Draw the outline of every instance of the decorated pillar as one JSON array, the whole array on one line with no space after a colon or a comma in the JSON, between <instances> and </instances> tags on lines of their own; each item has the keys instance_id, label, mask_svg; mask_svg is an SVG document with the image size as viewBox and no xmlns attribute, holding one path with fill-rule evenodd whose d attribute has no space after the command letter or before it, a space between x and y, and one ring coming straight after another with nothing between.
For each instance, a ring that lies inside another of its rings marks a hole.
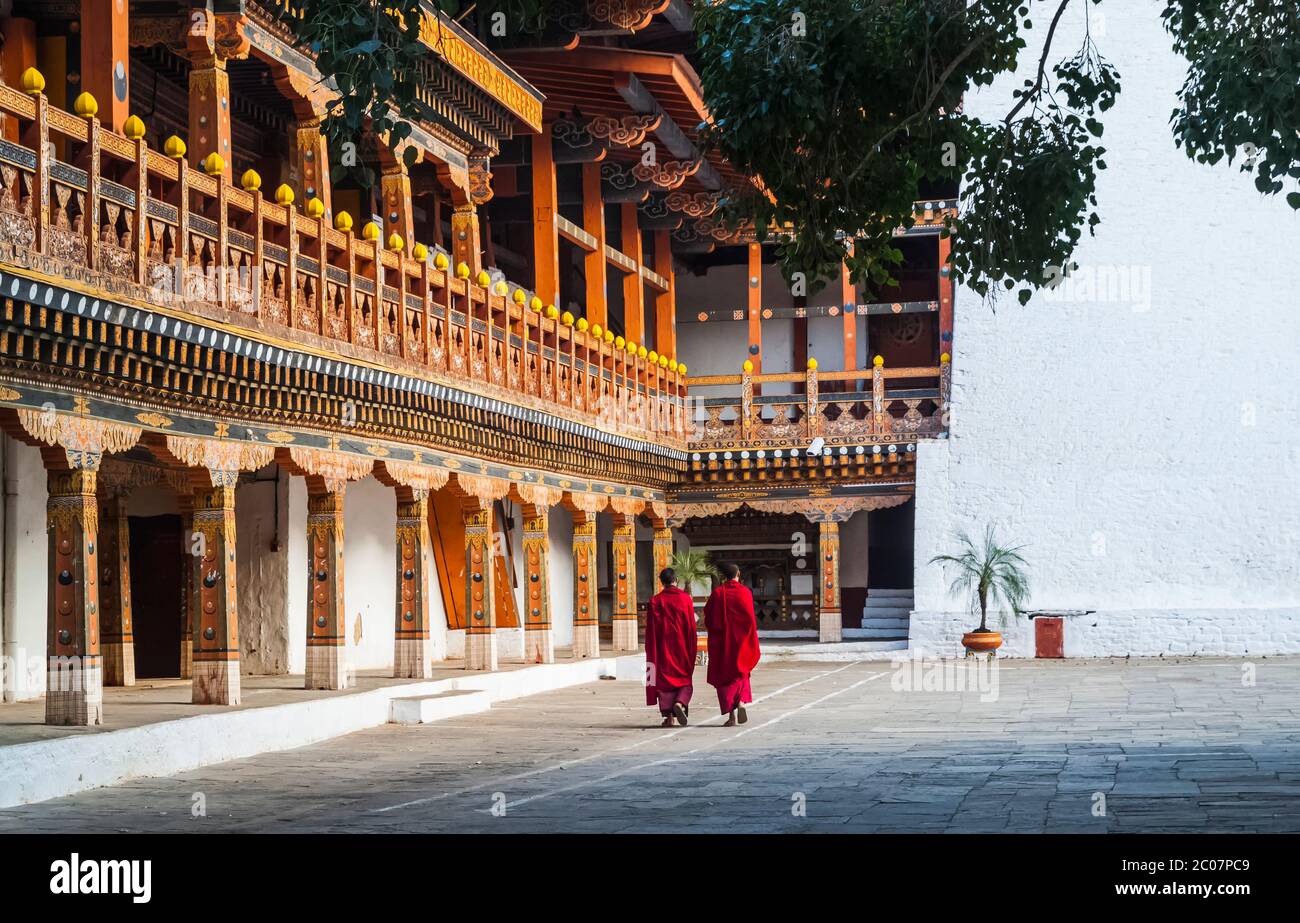
<instances>
[{"instance_id":1,"label":"decorated pillar","mask_svg":"<svg viewBox=\"0 0 1300 923\"><path fill-rule=\"evenodd\" d=\"M636 262L636 268L623 276L624 327L626 340L642 345L645 341L644 285L640 272L644 256L641 231L638 218L637 203L625 202L620 205L621 229L621 242L624 253Z\"/></svg>"},{"instance_id":2,"label":"decorated pillar","mask_svg":"<svg viewBox=\"0 0 1300 923\"><path fill-rule=\"evenodd\" d=\"M224 60L213 55L192 59L189 80L189 138L188 153L193 164L198 167L210 153L217 152L224 161L223 177L229 182L232 177L232 161L229 77Z\"/></svg>"},{"instance_id":3,"label":"decorated pillar","mask_svg":"<svg viewBox=\"0 0 1300 923\"><path fill-rule=\"evenodd\" d=\"M331 484L332 490L312 486L313 479L309 479L307 540L308 550L308 614L305 688L336 690L348 687L346 663L346 635L343 576L344 552L344 483Z\"/></svg>"},{"instance_id":4,"label":"decorated pillar","mask_svg":"<svg viewBox=\"0 0 1300 923\"><path fill-rule=\"evenodd\" d=\"M48 555L50 582L47 628L47 661L46 724L86 726L103 724L102 664L100 651L96 481L96 471L91 468L48 471L47 525L49 540Z\"/></svg>"},{"instance_id":5,"label":"decorated pillar","mask_svg":"<svg viewBox=\"0 0 1300 923\"><path fill-rule=\"evenodd\" d=\"M81 0L80 39L80 59L81 89L92 94L98 105L98 116L104 126L120 133L129 114L129 5L127 0Z\"/></svg>"},{"instance_id":6,"label":"decorated pillar","mask_svg":"<svg viewBox=\"0 0 1300 923\"><path fill-rule=\"evenodd\" d=\"M100 617L104 686L131 686L135 684L135 665L131 602L129 525L126 513L126 499L118 490L101 488L99 505Z\"/></svg>"},{"instance_id":7,"label":"decorated pillar","mask_svg":"<svg viewBox=\"0 0 1300 923\"><path fill-rule=\"evenodd\" d=\"M192 653L192 701L196 704L240 705L240 681L236 579L235 485L238 472L231 472L228 477L214 477L219 483L197 489L194 498L192 554L195 617Z\"/></svg>"},{"instance_id":8,"label":"decorated pillar","mask_svg":"<svg viewBox=\"0 0 1300 923\"><path fill-rule=\"evenodd\" d=\"M398 493L396 532L397 557L396 562L397 581L394 674L398 678L429 679L432 675L429 615L429 569L431 562L431 541L428 523L429 504L428 491L407 489Z\"/></svg>"},{"instance_id":9,"label":"decorated pillar","mask_svg":"<svg viewBox=\"0 0 1300 923\"><path fill-rule=\"evenodd\" d=\"M332 219L332 209L328 146L321 129L322 117L316 116L298 123L295 133L295 143L292 153L291 172L302 195L304 203L318 197L324 205L326 219ZM409 235L404 234L404 240L410 240Z\"/></svg>"},{"instance_id":10,"label":"decorated pillar","mask_svg":"<svg viewBox=\"0 0 1300 923\"><path fill-rule=\"evenodd\" d=\"M615 651L636 651L639 645L638 636L636 567L635 516L616 512L613 516L613 572L611 576L614 588L612 617L613 647Z\"/></svg>"},{"instance_id":11,"label":"decorated pillar","mask_svg":"<svg viewBox=\"0 0 1300 923\"><path fill-rule=\"evenodd\" d=\"M819 571L819 642L838 642L842 640L842 630L839 561L840 554L839 525L833 521L820 522L818 539Z\"/></svg>"},{"instance_id":12,"label":"decorated pillar","mask_svg":"<svg viewBox=\"0 0 1300 923\"><path fill-rule=\"evenodd\" d=\"M194 503L192 493L178 496L182 528L181 583L181 603L179 617L181 622L179 668L179 676L184 679L192 678L193 639L196 616L195 568L193 563L196 546L194 539Z\"/></svg>"},{"instance_id":13,"label":"decorated pillar","mask_svg":"<svg viewBox=\"0 0 1300 923\"><path fill-rule=\"evenodd\" d=\"M495 610L493 553L493 500L467 496L462 503L466 549L466 643L465 648L466 670L496 671L498 665L497 642L495 631Z\"/></svg>"},{"instance_id":14,"label":"decorated pillar","mask_svg":"<svg viewBox=\"0 0 1300 923\"><path fill-rule=\"evenodd\" d=\"M400 235L405 247L409 248L413 241L412 194L409 173L404 163L400 160L384 168L381 179L384 214L385 241L394 233ZM471 265L472 273L478 271Z\"/></svg>"},{"instance_id":15,"label":"decorated pillar","mask_svg":"<svg viewBox=\"0 0 1300 923\"><path fill-rule=\"evenodd\" d=\"M554 160L552 124L546 124L541 132L531 136L531 169L533 210L534 290L544 303L555 304L560 300L560 270L558 233L556 218L559 213L556 170Z\"/></svg>"},{"instance_id":16,"label":"decorated pillar","mask_svg":"<svg viewBox=\"0 0 1300 923\"><path fill-rule=\"evenodd\" d=\"M475 206L471 201L454 205L451 221L453 268L464 262L470 269L470 278L476 278L478 273L482 268L482 261L479 243L480 235L478 215Z\"/></svg>"},{"instance_id":17,"label":"decorated pillar","mask_svg":"<svg viewBox=\"0 0 1300 923\"><path fill-rule=\"evenodd\" d=\"M574 586L574 659L581 659L599 656L599 615L596 595L597 567L596 513L574 509L573 562Z\"/></svg>"},{"instance_id":18,"label":"decorated pillar","mask_svg":"<svg viewBox=\"0 0 1300 923\"><path fill-rule=\"evenodd\" d=\"M653 546L654 577L657 582L660 571L669 567L673 553L673 542L672 529L661 521L656 521L654 525Z\"/></svg>"},{"instance_id":19,"label":"decorated pillar","mask_svg":"<svg viewBox=\"0 0 1300 923\"><path fill-rule=\"evenodd\" d=\"M554 642L549 601L549 519L547 506L527 504L523 508L523 549L526 573L524 609L524 661L528 663L554 663Z\"/></svg>"}]
</instances>

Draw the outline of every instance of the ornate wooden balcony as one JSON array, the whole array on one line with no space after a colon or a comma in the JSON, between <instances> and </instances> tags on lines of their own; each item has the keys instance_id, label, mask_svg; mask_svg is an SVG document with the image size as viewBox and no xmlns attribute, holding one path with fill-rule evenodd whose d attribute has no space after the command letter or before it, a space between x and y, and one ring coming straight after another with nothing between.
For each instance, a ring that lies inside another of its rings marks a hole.
<instances>
[{"instance_id":1,"label":"ornate wooden balcony","mask_svg":"<svg viewBox=\"0 0 1300 923\"><path fill-rule=\"evenodd\" d=\"M270 202L251 181L242 189L223 180L216 162L210 174L185 165L183 144L171 138L164 153L149 149L142 137L126 137L102 127L92 112L77 116L51 107L43 94L0 85L0 111L8 140L0 140L0 258L33 274L83 287L101 296L157 307L177 317L213 320L258 341L281 343L436 381L629 436L679 448L685 447L685 375L663 362L629 352L540 306L522 288L469 273L395 236L383 247L373 226L357 237L346 220L330 228L318 200L295 209L293 191L282 186Z\"/></svg>"},{"instance_id":2,"label":"ornate wooden balcony","mask_svg":"<svg viewBox=\"0 0 1300 923\"><path fill-rule=\"evenodd\" d=\"M724 375L690 378L687 386L693 389L736 386L739 394L733 397L692 397L688 446L694 479L729 472L830 467L860 474L858 468L873 469L886 459L912 452L916 439L940 436L947 431L946 413L951 365L946 356L939 366L886 368L879 364L868 370L818 372L814 363L805 373ZM802 393L770 394L772 386L802 386ZM815 459L808 448L820 439ZM846 390L829 390L826 386L833 383ZM862 381L870 390L858 390Z\"/></svg>"}]
</instances>

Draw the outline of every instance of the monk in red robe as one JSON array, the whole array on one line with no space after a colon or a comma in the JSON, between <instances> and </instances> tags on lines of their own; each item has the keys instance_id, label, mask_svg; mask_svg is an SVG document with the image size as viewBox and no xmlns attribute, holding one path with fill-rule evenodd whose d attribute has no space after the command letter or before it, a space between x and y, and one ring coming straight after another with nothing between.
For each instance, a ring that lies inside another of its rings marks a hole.
<instances>
[{"instance_id":1,"label":"monk in red robe","mask_svg":"<svg viewBox=\"0 0 1300 923\"><path fill-rule=\"evenodd\" d=\"M753 702L749 675L760 658L759 645L752 592L739 581L739 567L727 562L722 568L724 580L713 592L705 607L704 619L707 632L708 662L707 681L716 688L721 712L729 716L724 726L728 727L747 722L747 715L742 703Z\"/></svg>"},{"instance_id":2,"label":"monk in red robe","mask_svg":"<svg viewBox=\"0 0 1300 923\"><path fill-rule=\"evenodd\" d=\"M658 576L663 589L647 603L645 643L647 667L646 680L646 705L658 705L665 727L671 727L674 717L682 727L687 725L689 704L693 690L693 675L697 653L697 634L694 602L691 595L675 585L676 576L673 568L665 568Z\"/></svg>"}]
</instances>

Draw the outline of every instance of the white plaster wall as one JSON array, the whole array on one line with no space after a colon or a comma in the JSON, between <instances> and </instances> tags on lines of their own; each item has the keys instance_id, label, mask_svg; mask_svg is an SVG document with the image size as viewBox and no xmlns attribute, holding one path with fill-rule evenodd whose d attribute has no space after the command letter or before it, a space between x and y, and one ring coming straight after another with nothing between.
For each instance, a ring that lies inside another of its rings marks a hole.
<instances>
[{"instance_id":1,"label":"white plaster wall","mask_svg":"<svg viewBox=\"0 0 1300 923\"><path fill-rule=\"evenodd\" d=\"M549 587L552 627L555 646L567 648L572 646L573 640L574 601L572 545L573 541L573 522L571 512L559 505L550 508L548 530L550 544L549 555Z\"/></svg>"},{"instance_id":2,"label":"white plaster wall","mask_svg":"<svg viewBox=\"0 0 1300 923\"><path fill-rule=\"evenodd\" d=\"M4 667L3 698L5 702L39 698L45 691L45 671L47 594L47 546L46 519L47 481L39 450L2 436L8 465L4 473L4 498L6 521L10 526L4 533L4 614L3 661Z\"/></svg>"},{"instance_id":3,"label":"white plaster wall","mask_svg":"<svg viewBox=\"0 0 1300 923\"><path fill-rule=\"evenodd\" d=\"M257 473L257 481L241 483L236 492L236 570L241 670L244 674L281 674L289 672L289 650L294 643L306 643L301 636L290 636L288 613L288 551L286 542L288 478L275 464Z\"/></svg>"},{"instance_id":4,"label":"white plaster wall","mask_svg":"<svg viewBox=\"0 0 1300 923\"><path fill-rule=\"evenodd\" d=\"M1104 116L1108 169L1099 177L1100 228L1077 252L1081 284L1103 270L1132 279L1139 291L1079 286L1051 300L1040 294L1025 308L1008 297L993 311L970 291L959 291L955 319L952 439L919 446L916 531L916 612L911 623L913 643L951 651L970 620L944 592L943 575L926 561L952 546L951 533L997 522L1006 540L1025 544L1033 586L1030 608L1092 609L1097 613L1066 622L1066 654L1257 653L1300 650L1300 427L1295 383L1300 377L1296 289L1283 254L1300 253L1300 218L1279 198L1263 198L1235 168L1196 165L1173 145L1167 123L1186 66L1170 50L1154 0L1104 4L1104 33L1093 37L1124 78L1119 103ZM967 97L967 111L990 118L1006 112L1023 74ZM1057 46L1063 52L1079 47L1081 6L1066 14ZM1031 652L1030 625L1022 620L1012 631L1011 652ZM1021 54L1025 73L1039 55L1032 45Z\"/></svg>"},{"instance_id":5,"label":"white plaster wall","mask_svg":"<svg viewBox=\"0 0 1300 923\"><path fill-rule=\"evenodd\" d=\"M305 675L308 592L308 551L306 533L307 507L307 489L305 479L289 476L286 495L286 506L283 513L286 533L287 570L287 631L289 640L287 660L289 674ZM345 582L347 577L345 557Z\"/></svg>"},{"instance_id":6,"label":"white plaster wall","mask_svg":"<svg viewBox=\"0 0 1300 923\"><path fill-rule=\"evenodd\" d=\"M393 663L396 549L395 544L396 500L394 491L369 476L361 481L349 483L345 496L344 553L344 588L348 662L357 670L391 667Z\"/></svg>"}]
</instances>

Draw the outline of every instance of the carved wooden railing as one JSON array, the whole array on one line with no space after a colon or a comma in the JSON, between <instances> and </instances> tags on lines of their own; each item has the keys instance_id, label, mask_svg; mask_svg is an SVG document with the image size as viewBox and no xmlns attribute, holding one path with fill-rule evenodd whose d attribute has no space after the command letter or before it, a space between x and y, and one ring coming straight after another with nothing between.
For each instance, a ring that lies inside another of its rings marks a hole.
<instances>
[{"instance_id":1,"label":"carved wooden railing","mask_svg":"<svg viewBox=\"0 0 1300 923\"><path fill-rule=\"evenodd\" d=\"M690 451L741 448L804 448L819 436L829 445L857 445L938 435L946 431L951 364L946 353L939 366L886 368L878 364L867 370L819 372L813 362L805 373L753 374L690 377L688 388L738 386L738 396L691 398L688 444ZM803 385L802 393L761 394L763 385ZM835 383L846 390L828 391L826 384Z\"/></svg>"},{"instance_id":2,"label":"carved wooden railing","mask_svg":"<svg viewBox=\"0 0 1300 923\"><path fill-rule=\"evenodd\" d=\"M49 106L41 75L29 70L22 90L0 84L0 261L86 285L103 294L128 298L281 340L292 339L304 348L437 380L634 437L683 448L686 432L684 367L595 331L501 281L492 286L484 272L472 281L463 263L453 273L445 258L393 235L385 249L373 224L357 237L342 215L331 228L315 198L295 209L293 191L281 185L272 201L263 197L255 175L246 174L241 189L224 179L221 159L210 154L201 172L184 164L184 143L170 138L163 152L148 149L139 119L128 120L128 137L99 125L93 99L78 97L79 116Z\"/></svg>"}]
</instances>

